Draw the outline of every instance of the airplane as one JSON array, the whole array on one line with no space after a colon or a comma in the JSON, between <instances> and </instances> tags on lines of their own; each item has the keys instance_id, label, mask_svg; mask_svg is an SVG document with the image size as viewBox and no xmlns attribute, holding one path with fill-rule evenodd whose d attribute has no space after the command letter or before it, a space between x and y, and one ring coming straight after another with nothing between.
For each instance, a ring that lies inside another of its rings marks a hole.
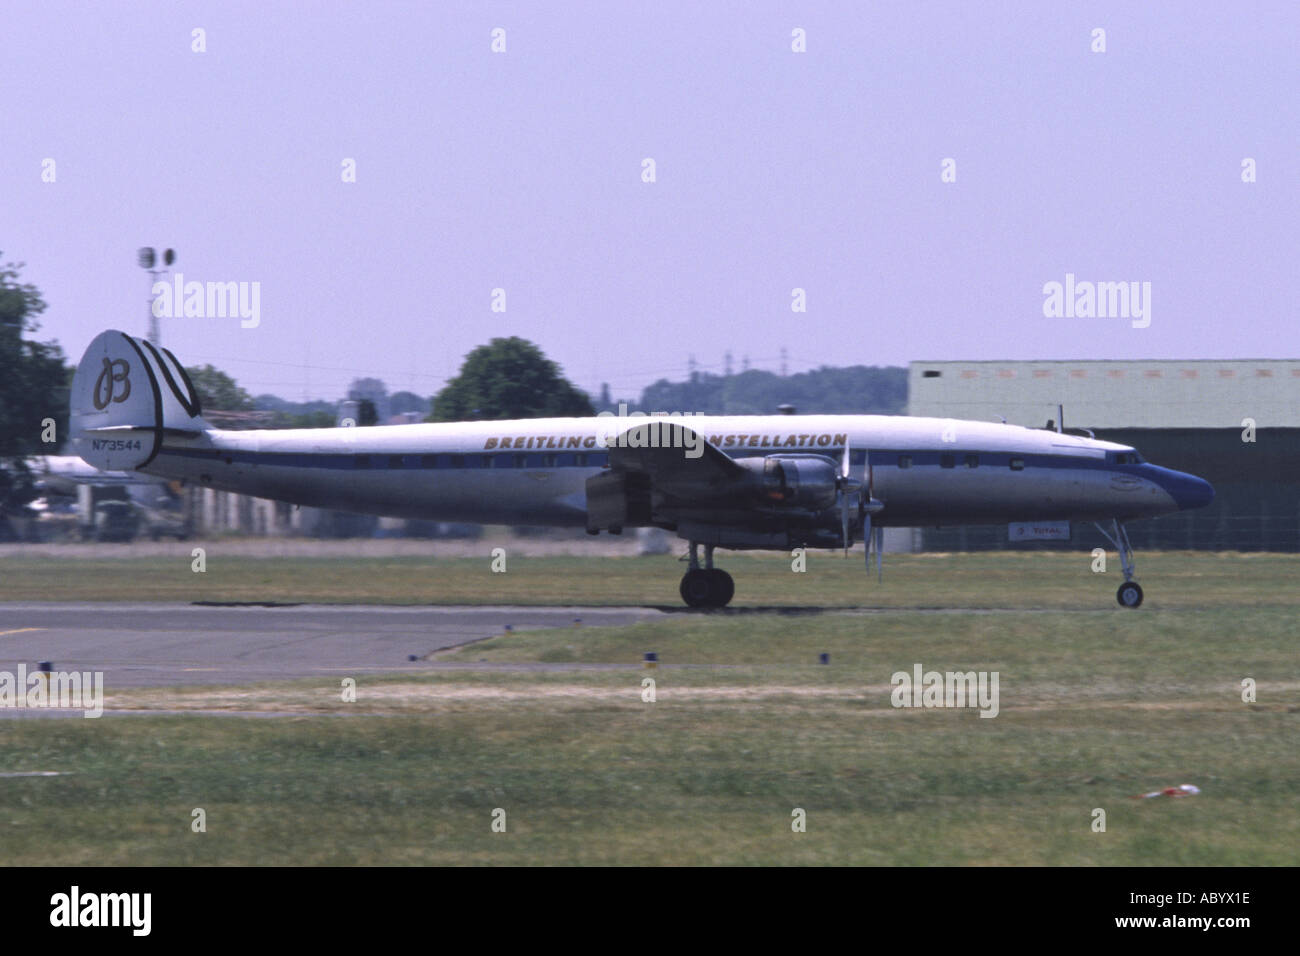
<instances>
[{"instance_id":1,"label":"airplane","mask_svg":"<svg viewBox=\"0 0 1300 956\"><path fill-rule=\"evenodd\" d=\"M987 422L883 415L613 416L230 432L213 428L202 418L199 398L181 363L166 349L111 329L92 340L78 366L71 390L73 448L87 463L101 470L135 472L295 504L387 516L478 523L584 527L591 535L640 527L664 527L689 543L689 564L678 589L688 607L722 608L734 597L734 580L714 563L714 549L788 551L799 547L844 548L863 541L868 570L873 543L880 574L883 528L1029 522L1093 522L1120 555L1124 578L1116 597L1121 607L1138 608L1143 600L1124 523L1209 505L1215 492L1204 479L1145 462L1134 448L1061 431Z\"/></svg>"}]
</instances>

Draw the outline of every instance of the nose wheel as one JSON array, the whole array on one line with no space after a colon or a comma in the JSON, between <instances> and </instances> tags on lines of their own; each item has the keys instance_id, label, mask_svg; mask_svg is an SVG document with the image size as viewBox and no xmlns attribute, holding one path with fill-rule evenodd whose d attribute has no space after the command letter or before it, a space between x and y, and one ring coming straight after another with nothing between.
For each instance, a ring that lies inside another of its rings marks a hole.
<instances>
[{"instance_id":1,"label":"nose wheel","mask_svg":"<svg viewBox=\"0 0 1300 956\"><path fill-rule=\"evenodd\" d=\"M1129 581L1118 587L1117 596L1118 603L1123 607L1135 609L1141 605L1143 598L1142 588L1135 582Z\"/></svg>"},{"instance_id":2,"label":"nose wheel","mask_svg":"<svg viewBox=\"0 0 1300 956\"><path fill-rule=\"evenodd\" d=\"M731 600L735 590L734 581L728 573L712 566L713 547L706 544L705 567L700 567L697 551L698 544L691 542L690 551L690 568L682 578L679 589L683 601L691 608L725 607Z\"/></svg>"},{"instance_id":3,"label":"nose wheel","mask_svg":"<svg viewBox=\"0 0 1300 956\"><path fill-rule=\"evenodd\" d=\"M1134 574L1133 551L1124 526L1116 520L1111 522L1111 530L1109 531L1099 523L1095 525L1101 533L1118 551L1125 580L1117 589L1117 601L1122 608L1137 609L1143 602L1143 590L1133 579Z\"/></svg>"}]
</instances>

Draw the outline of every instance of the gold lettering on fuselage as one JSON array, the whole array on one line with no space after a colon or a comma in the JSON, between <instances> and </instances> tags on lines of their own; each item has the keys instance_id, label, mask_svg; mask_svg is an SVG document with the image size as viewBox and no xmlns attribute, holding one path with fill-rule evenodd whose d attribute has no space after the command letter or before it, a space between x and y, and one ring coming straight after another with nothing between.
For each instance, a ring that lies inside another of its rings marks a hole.
<instances>
[{"instance_id":1,"label":"gold lettering on fuselage","mask_svg":"<svg viewBox=\"0 0 1300 956\"><path fill-rule=\"evenodd\" d=\"M798 447L843 448L847 442L847 433L795 434L733 434L712 434L707 441L716 448L748 447L761 448L793 448ZM592 448L597 445L597 437L590 435L571 435L560 435L505 437L490 437L484 440L483 450L504 449L537 449Z\"/></svg>"}]
</instances>

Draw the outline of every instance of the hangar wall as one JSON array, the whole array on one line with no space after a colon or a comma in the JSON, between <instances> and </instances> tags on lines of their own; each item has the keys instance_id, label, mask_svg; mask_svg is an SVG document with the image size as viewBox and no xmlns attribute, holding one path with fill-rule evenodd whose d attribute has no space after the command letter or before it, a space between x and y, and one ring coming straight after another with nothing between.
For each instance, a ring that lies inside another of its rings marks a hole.
<instances>
[{"instance_id":1,"label":"hangar wall","mask_svg":"<svg viewBox=\"0 0 1300 956\"><path fill-rule=\"evenodd\" d=\"M1235 361L1059 362L913 362L909 370L909 415L999 420L1040 427L1057 417L1057 404L1063 405L1066 427L1090 427L1098 438L1134 446L1151 462L1204 477L1216 487L1216 502L1204 509L1128 525L1134 548L1300 552L1300 360ZM1009 544L1005 526L922 530L924 550L1047 549L1105 547L1103 538L1090 526L1074 526L1070 543ZM1255 421L1254 441L1245 441L1244 418Z\"/></svg>"}]
</instances>

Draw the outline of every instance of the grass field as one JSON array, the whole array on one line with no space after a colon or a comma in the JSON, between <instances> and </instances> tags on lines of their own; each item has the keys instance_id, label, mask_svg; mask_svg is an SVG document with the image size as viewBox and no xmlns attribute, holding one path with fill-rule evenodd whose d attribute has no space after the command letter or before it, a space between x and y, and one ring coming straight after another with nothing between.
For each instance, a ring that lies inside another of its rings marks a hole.
<instances>
[{"instance_id":1,"label":"grass field","mask_svg":"<svg viewBox=\"0 0 1300 956\"><path fill-rule=\"evenodd\" d=\"M513 556L507 548L507 572L493 573L488 552L481 559L397 557L360 559L223 556L220 541L205 545L206 572L194 573L188 544L173 557L121 558L74 559L10 557L0 558L0 601L225 601L377 604L682 605L677 586L685 565L671 556L606 558ZM888 556L883 585L863 570L861 552L842 560L838 552L810 551L805 573L793 573L789 556L718 553L718 565L732 572L736 582L735 606L1114 609L1116 589L1122 580L1117 559L1111 553L1106 574L1093 574L1089 553L1011 552ZM1137 579L1145 587L1149 608L1234 607L1242 603L1300 607L1300 555L1170 553L1139 554Z\"/></svg>"},{"instance_id":2,"label":"grass field","mask_svg":"<svg viewBox=\"0 0 1300 956\"><path fill-rule=\"evenodd\" d=\"M356 703L342 703L337 683L297 682L246 687L142 690L109 696L108 707L181 711L154 716L0 720L0 772L62 771L63 777L0 779L0 855L9 864L451 863L1252 865L1300 863L1300 664L1295 586L1300 560L1285 556L1148 555L1138 567L1149 601L1136 613L1113 605L1118 574L1091 575L1086 555L906 556L893 561L883 586L863 581L860 563L813 553L808 575L794 575L779 557L726 559L738 581L736 613L680 613L631 627L515 633L444 652L435 659L458 666L360 681ZM167 576L163 590L148 589L144 567L5 567L5 597L195 599L193 577L213 600L376 600L375 587L396 602L675 603L676 564L660 559L521 559L504 576L486 573L487 561L430 564L276 562L277 567L221 571L210 552L207 576ZM920 663L925 670L998 671L999 716L985 720L973 709L892 707L890 676ZM1135 793L1186 783L1202 788L1197 797L1133 800ZM880 612L745 611L745 606L796 607L878 605ZM190 709L276 712L267 718L189 714ZM1241 701L1241 680L1258 681L1257 702ZM191 832L191 812L206 810L207 833ZM806 833L791 832L794 809L806 811ZM506 812L506 833L490 830L495 808ZM638 662L651 649L663 665L648 672ZM1106 832L1092 831L1095 808L1106 811ZM656 681L654 703L641 699L646 676Z\"/></svg>"}]
</instances>

